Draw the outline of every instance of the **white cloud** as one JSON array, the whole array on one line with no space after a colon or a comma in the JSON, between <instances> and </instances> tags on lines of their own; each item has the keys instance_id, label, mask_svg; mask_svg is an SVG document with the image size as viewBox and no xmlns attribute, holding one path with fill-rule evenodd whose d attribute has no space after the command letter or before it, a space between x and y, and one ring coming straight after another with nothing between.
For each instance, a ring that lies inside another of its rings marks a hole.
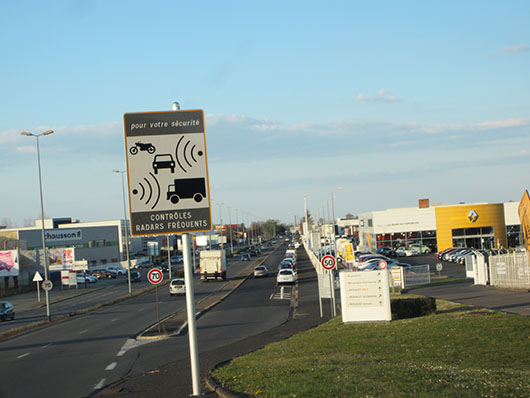
<instances>
[{"instance_id":1,"label":"white cloud","mask_svg":"<svg viewBox=\"0 0 530 398\"><path fill-rule=\"evenodd\" d=\"M27 153L32 153L36 152L36 146L20 146L16 147L16 149L18 152Z\"/></svg>"},{"instance_id":2,"label":"white cloud","mask_svg":"<svg viewBox=\"0 0 530 398\"><path fill-rule=\"evenodd\" d=\"M510 46L502 48L501 49L496 51L495 54L510 54L517 53L526 52L530 51L530 46L524 45L512 45L514 46Z\"/></svg>"},{"instance_id":3,"label":"white cloud","mask_svg":"<svg viewBox=\"0 0 530 398\"><path fill-rule=\"evenodd\" d=\"M370 96L363 94L365 93L360 93L356 98L356 102L380 102L387 103L398 102L401 100L394 96L392 96L390 91L385 89L380 89L376 95L374 96Z\"/></svg>"}]
</instances>

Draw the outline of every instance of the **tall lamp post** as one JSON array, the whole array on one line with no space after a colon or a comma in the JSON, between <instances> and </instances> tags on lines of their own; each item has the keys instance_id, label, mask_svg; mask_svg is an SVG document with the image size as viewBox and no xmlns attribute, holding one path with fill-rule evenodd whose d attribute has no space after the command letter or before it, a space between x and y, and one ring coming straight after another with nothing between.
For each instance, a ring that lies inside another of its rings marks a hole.
<instances>
[{"instance_id":1,"label":"tall lamp post","mask_svg":"<svg viewBox=\"0 0 530 398\"><path fill-rule=\"evenodd\" d=\"M28 136L36 138L38 161L39 183L40 191L41 216L42 238L42 247L44 259L44 272L45 280L48 281L48 258L46 249L45 238L44 211L43 199L42 182L41 171L40 156L39 137L49 135L53 133L53 130L48 130L40 134L34 134L27 132L21 132L21 135ZM45 292L46 306L46 314L48 321L51 321L50 304L49 296L49 292L46 288Z\"/></svg>"},{"instance_id":2,"label":"tall lamp post","mask_svg":"<svg viewBox=\"0 0 530 398\"><path fill-rule=\"evenodd\" d=\"M124 174L127 171L112 170L113 173L121 174L122 184L123 208L124 212L125 234L126 247L127 257L127 261L128 265L127 269L128 275L128 286L129 296L132 296L132 292L131 279L130 271L131 267L130 256L128 232L128 227L126 207L125 193Z\"/></svg>"}]
</instances>

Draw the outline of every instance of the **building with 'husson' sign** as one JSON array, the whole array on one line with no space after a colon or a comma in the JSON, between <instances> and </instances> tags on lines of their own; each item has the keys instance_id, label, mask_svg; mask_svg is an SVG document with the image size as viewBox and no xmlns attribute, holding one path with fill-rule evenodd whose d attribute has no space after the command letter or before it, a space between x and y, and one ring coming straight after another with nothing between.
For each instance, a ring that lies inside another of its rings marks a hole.
<instances>
[{"instance_id":1,"label":"building with 'husson' sign","mask_svg":"<svg viewBox=\"0 0 530 398\"><path fill-rule=\"evenodd\" d=\"M394 248L412 246L424 253L436 252L451 247L466 247L487 250L500 247L507 248L514 248L523 245L522 229L518 215L519 202L510 202L493 204L483 203L448 205L430 205L429 199L421 199L417 207L390 209L361 214L359 218L359 233L360 247L374 251L378 248L384 246Z\"/></svg>"}]
</instances>

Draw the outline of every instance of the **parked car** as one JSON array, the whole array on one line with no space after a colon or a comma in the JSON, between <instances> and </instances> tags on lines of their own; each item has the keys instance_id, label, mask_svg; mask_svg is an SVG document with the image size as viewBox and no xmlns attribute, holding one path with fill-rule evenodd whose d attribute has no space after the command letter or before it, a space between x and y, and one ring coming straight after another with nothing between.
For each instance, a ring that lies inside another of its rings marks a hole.
<instances>
[{"instance_id":1,"label":"parked car","mask_svg":"<svg viewBox=\"0 0 530 398\"><path fill-rule=\"evenodd\" d=\"M254 268L253 275L255 278L258 277L267 277L269 273L269 272L266 266L262 265L261 265Z\"/></svg>"},{"instance_id":2,"label":"parked car","mask_svg":"<svg viewBox=\"0 0 530 398\"><path fill-rule=\"evenodd\" d=\"M141 280L141 273L138 271L130 271L131 282L140 282ZM128 277L127 279L127 284L128 282Z\"/></svg>"},{"instance_id":3,"label":"parked car","mask_svg":"<svg viewBox=\"0 0 530 398\"><path fill-rule=\"evenodd\" d=\"M379 247L376 252L378 254L384 255L385 256L396 257L396 253L395 250L390 247L382 246L384 247Z\"/></svg>"},{"instance_id":4,"label":"parked car","mask_svg":"<svg viewBox=\"0 0 530 398\"><path fill-rule=\"evenodd\" d=\"M277 284L278 286L287 284L290 285L294 284L296 280L296 273L291 269L282 269L278 272L277 277Z\"/></svg>"},{"instance_id":5,"label":"parked car","mask_svg":"<svg viewBox=\"0 0 530 398\"><path fill-rule=\"evenodd\" d=\"M430 251L432 251L430 247L423 245L422 245L419 243L413 243L408 246L418 251L419 254L427 254L432 252Z\"/></svg>"},{"instance_id":6,"label":"parked car","mask_svg":"<svg viewBox=\"0 0 530 398\"><path fill-rule=\"evenodd\" d=\"M84 284L85 282L89 283L93 283L97 282L98 278L95 276L85 273L77 273L76 276L77 284Z\"/></svg>"},{"instance_id":7,"label":"parked car","mask_svg":"<svg viewBox=\"0 0 530 398\"><path fill-rule=\"evenodd\" d=\"M240 260L243 261L250 261L251 259L250 254L245 252L246 253L241 253L241 257Z\"/></svg>"},{"instance_id":8,"label":"parked car","mask_svg":"<svg viewBox=\"0 0 530 398\"><path fill-rule=\"evenodd\" d=\"M98 279L103 278L109 278L107 279L115 278L118 276L117 272L111 270L105 269L102 269L98 270L94 270L92 273L92 275L97 277Z\"/></svg>"},{"instance_id":9,"label":"parked car","mask_svg":"<svg viewBox=\"0 0 530 398\"><path fill-rule=\"evenodd\" d=\"M186 292L185 280L181 278L176 278L178 279L172 279L169 286L169 291L171 296L176 295L183 294L187 293Z\"/></svg>"},{"instance_id":10,"label":"parked car","mask_svg":"<svg viewBox=\"0 0 530 398\"><path fill-rule=\"evenodd\" d=\"M174 263L182 263L183 261L183 256L179 256L179 255L177 256L172 256L171 258L171 262Z\"/></svg>"},{"instance_id":11,"label":"parked car","mask_svg":"<svg viewBox=\"0 0 530 398\"><path fill-rule=\"evenodd\" d=\"M14 320L15 318L15 313L14 306L8 301L1 301L0 304L0 319L4 321L9 320L7 319Z\"/></svg>"},{"instance_id":12,"label":"parked car","mask_svg":"<svg viewBox=\"0 0 530 398\"><path fill-rule=\"evenodd\" d=\"M412 256L414 256L419 254L417 250L413 248L407 247L401 246L403 247L399 247L396 251L396 255L399 257Z\"/></svg>"},{"instance_id":13,"label":"parked car","mask_svg":"<svg viewBox=\"0 0 530 398\"><path fill-rule=\"evenodd\" d=\"M154 267L154 264L152 262L148 261L143 261L145 262L137 263L135 266L135 268L150 268Z\"/></svg>"},{"instance_id":14,"label":"parked car","mask_svg":"<svg viewBox=\"0 0 530 398\"><path fill-rule=\"evenodd\" d=\"M106 269L111 270L117 272L118 275L125 275L127 272L128 271L124 268L116 266L111 266Z\"/></svg>"}]
</instances>

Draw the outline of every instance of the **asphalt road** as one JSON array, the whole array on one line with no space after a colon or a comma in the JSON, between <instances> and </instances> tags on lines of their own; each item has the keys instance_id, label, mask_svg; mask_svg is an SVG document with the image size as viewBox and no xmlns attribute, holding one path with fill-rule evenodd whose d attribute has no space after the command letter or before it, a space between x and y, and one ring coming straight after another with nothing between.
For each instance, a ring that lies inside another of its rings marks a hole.
<instances>
[{"instance_id":1,"label":"asphalt road","mask_svg":"<svg viewBox=\"0 0 530 398\"><path fill-rule=\"evenodd\" d=\"M187 336L181 336L160 341L137 341L133 338L143 330L157 321L155 308L155 293L151 292L87 314L75 316L65 321L57 322L0 342L0 369L3 375L9 374L9 382L0 383L0 397L27 397L38 393L42 397L85 397L129 374L155 368L165 363L188 355ZM224 302L241 307L236 311L228 311L216 316L214 311L199 319L199 342L206 349L244 337L247 332L253 333L261 327L268 328L276 322L282 322L288 313L289 303L287 299L281 304L269 299L274 278L259 280L250 280L248 284L255 284L252 289L243 288L234 296L240 299L229 298ZM166 286L159 293L161 318L185 309L185 297L171 297ZM224 282L203 283L195 280L196 300L224 286ZM228 278L233 277L250 264L235 261L227 269ZM62 302L66 308L83 296ZM265 317L258 316L259 312L266 313ZM241 311L242 318L236 314ZM273 262L280 260L271 258Z\"/></svg>"}]
</instances>

